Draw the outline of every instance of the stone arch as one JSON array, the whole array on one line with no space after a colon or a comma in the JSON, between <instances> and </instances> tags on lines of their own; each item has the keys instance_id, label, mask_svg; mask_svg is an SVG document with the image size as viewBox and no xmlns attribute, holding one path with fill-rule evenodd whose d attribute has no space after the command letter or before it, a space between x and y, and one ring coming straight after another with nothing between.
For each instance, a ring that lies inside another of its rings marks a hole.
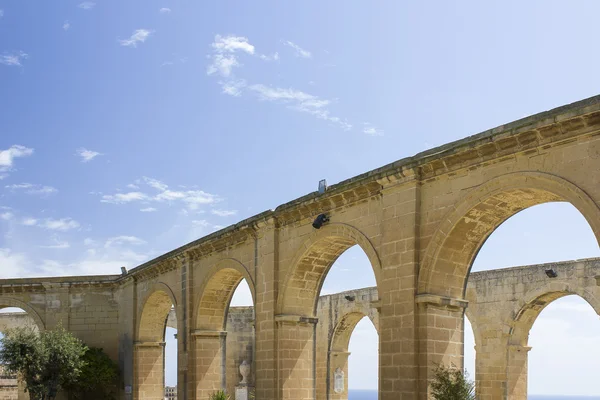
<instances>
[{"instance_id":1,"label":"stone arch","mask_svg":"<svg viewBox=\"0 0 600 400\"><path fill-rule=\"evenodd\" d=\"M198 306L195 313L193 325L197 330L218 331L224 331L230 302L233 295L240 282L244 279L249 285L254 305L255 303L255 286L254 281L246 267L239 261L231 258L219 260L207 274L199 291Z\"/></svg>"},{"instance_id":2,"label":"stone arch","mask_svg":"<svg viewBox=\"0 0 600 400\"><path fill-rule=\"evenodd\" d=\"M180 319L177 315L177 303L176 298L169 286L164 283L156 283L148 292L143 303L137 331L137 342L163 342L167 318L172 307L175 306L177 319Z\"/></svg>"},{"instance_id":3,"label":"stone arch","mask_svg":"<svg viewBox=\"0 0 600 400\"><path fill-rule=\"evenodd\" d=\"M370 240L359 230L349 225L340 223L331 223L312 233L297 252L291 264L278 298L278 313L283 314L315 317L319 294L328 271L339 256L352 246L359 245L369 259L379 289L381 280L381 264L378 254Z\"/></svg>"},{"instance_id":4,"label":"stone arch","mask_svg":"<svg viewBox=\"0 0 600 400\"><path fill-rule=\"evenodd\" d=\"M569 181L551 174L535 172L518 172L503 175L486 182L469 192L442 221L425 252L418 280L418 293L423 294L432 294L459 299L464 298L468 274L473 261L484 242L495 229L510 217L523 210L532 206L548 202L563 201L570 203L582 213L600 244L600 210L594 201L582 190Z\"/></svg>"},{"instance_id":5,"label":"stone arch","mask_svg":"<svg viewBox=\"0 0 600 400\"><path fill-rule=\"evenodd\" d=\"M26 303L22 301L12 298L8 298L2 297L0 300L0 308L4 308L9 307L19 308L25 311L34 321L40 332L45 330L45 324L43 320L37 312L30 306Z\"/></svg>"},{"instance_id":6,"label":"stone arch","mask_svg":"<svg viewBox=\"0 0 600 400\"><path fill-rule=\"evenodd\" d=\"M371 322L379 334L379 330L377 326L370 316L361 311L353 311L344 315L340 320L334 329L332 335L330 342L330 351L339 352L347 352L348 350L350 339L357 325L363 318L367 317Z\"/></svg>"},{"instance_id":7,"label":"stone arch","mask_svg":"<svg viewBox=\"0 0 600 400\"><path fill-rule=\"evenodd\" d=\"M580 286L567 283L553 282L548 285L534 291L518 304L513 311L514 318L510 332L509 345L528 346L529 333L538 316L549 304L558 299L566 296L573 295L578 296L587 302L594 310L600 316L600 300L591 292Z\"/></svg>"}]
</instances>

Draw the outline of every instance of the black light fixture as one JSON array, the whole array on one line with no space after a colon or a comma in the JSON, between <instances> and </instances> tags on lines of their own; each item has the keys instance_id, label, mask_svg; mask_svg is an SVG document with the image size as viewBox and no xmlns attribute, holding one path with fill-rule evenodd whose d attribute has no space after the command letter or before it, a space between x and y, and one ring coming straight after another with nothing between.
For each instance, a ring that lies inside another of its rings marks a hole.
<instances>
[{"instance_id":1,"label":"black light fixture","mask_svg":"<svg viewBox=\"0 0 600 400\"><path fill-rule=\"evenodd\" d=\"M355 300L355 296L347 295L345 297L346 300L351 302Z\"/></svg>"},{"instance_id":2,"label":"black light fixture","mask_svg":"<svg viewBox=\"0 0 600 400\"><path fill-rule=\"evenodd\" d=\"M550 278L555 278L557 277L557 273L554 269L550 268L545 270L546 275Z\"/></svg>"},{"instance_id":3,"label":"black light fixture","mask_svg":"<svg viewBox=\"0 0 600 400\"><path fill-rule=\"evenodd\" d=\"M320 229L322 225L328 222L329 221L329 217L325 214L321 214L317 216L312 224L312 226L316 229Z\"/></svg>"}]
</instances>

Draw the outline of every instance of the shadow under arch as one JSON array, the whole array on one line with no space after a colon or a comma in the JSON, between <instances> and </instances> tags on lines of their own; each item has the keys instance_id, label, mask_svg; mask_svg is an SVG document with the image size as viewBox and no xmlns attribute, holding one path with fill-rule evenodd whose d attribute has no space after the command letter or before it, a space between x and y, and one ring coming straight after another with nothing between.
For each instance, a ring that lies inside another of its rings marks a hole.
<instances>
[{"instance_id":1,"label":"shadow under arch","mask_svg":"<svg viewBox=\"0 0 600 400\"><path fill-rule=\"evenodd\" d=\"M228 310L231 299L240 282L245 279L250 289L252 297L252 304L255 305L256 298L255 289L255 284L247 268L238 260L231 258L219 260L207 273L200 288L198 298L196 302L197 306L192 323L193 329L211 331L225 331Z\"/></svg>"},{"instance_id":2,"label":"shadow under arch","mask_svg":"<svg viewBox=\"0 0 600 400\"><path fill-rule=\"evenodd\" d=\"M505 221L517 213L532 206L549 202L569 202L582 214L590 226L600 244L600 210L594 201L582 190L572 183L558 176L539 172L515 172L494 178L473 189L459 201L452 211L445 216L426 249L418 279L418 294L432 294L459 299L464 298L469 270L480 248L493 231Z\"/></svg>"},{"instance_id":3,"label":"shadow under arch","mask_svg":"<svg viewBox=\"0 0 600 400\"><path fill-rule=\"evenodd\" d=\"M179 318L177 310L178 303L174 294L170 287L164 283L160 282L153 285L143 300L141 312L139 321L137 325L136 338L138 342L162 342L164 339L164 334L167 320L170 310L174 306L177 319L179 325Z\"/></svg>"},{"instance_id":4,"label":"shadow under arch","mask_svg":"<svg viewBox=\"0 0 600 400\"><path fill-rule=\"evenodd\" d=\"M26 312L28 316L30 316L34 321L40 332L45 331L45 324L43 320L37 312L30 306L26 303L16 299L3 297L0 300L0 308L4 308L9 307L19 308Z\"/></svg>"},{"instance_id":5,"label":"shadow under arch","mask_svg":"<svg viewBox=\"0 0 600 400\"><path fill-rule=\"evenodd\" d=\"M316 313L318 298L325 278L329 270L340 255L353 246L358 245L367 256L375 277L378 290L381 282L381 262L375 248L368 238L356 228L342 223L330 223L309 235L297 252L291 263L282 287L279 293L277 305L278 314L287 315L296 315L306 317L314 317Z\"/></svg>"},{"instance_id":6,"label":"shadow under arch","mask_svg":"<svg viewBox=\"0 0 600 400\"><path fill-rule=\"evenodd\" d=\"M227 388L227 382L226 341L227 337L226 326L230 303L233 295L240 282L245 279L250 289L253 306L256 298L254 281L244 264L232 258L218 260L206 273L201 283L198 296L195 302L196 306L192 319L192 348L195 355L192 367L194 378L194 388L195 394L198 399L208 398L210 394L216 390Z\"/></svg>"},{"instance_id":7,"label":"shadow under arch","mask_svg":"<svg viewBox=\"0 0 600 400\"><path fill-rule=\"evenodd\" d=\"M164 339L169 313L172 307L178 305L176 297L171 289L167 284L161 282L155 284L149 288L143 301L139 320L136 331L136 340L134 344L134 400L162 400L164 396L165 377L164 372L164 354L165 346ZM176 310L176 315L179 323L179 316Z\"/></svg>"}]
</instances>

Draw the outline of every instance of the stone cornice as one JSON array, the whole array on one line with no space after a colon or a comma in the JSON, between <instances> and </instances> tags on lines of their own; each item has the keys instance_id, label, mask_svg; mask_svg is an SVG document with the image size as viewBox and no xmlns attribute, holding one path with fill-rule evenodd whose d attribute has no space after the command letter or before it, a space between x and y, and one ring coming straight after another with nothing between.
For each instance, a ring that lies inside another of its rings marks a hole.
<instances>
[{"instance_id":1,"label":"stone cornice","mask_svg":"<svg viewBox=\"0 0 600 400\"><path fill-rule=\"evenodd\" d=\"M118 286L117 279L121 276L117 275L107 275L104 276L59 277L41 278L6 279L0 280L0 294L19 293L35 293L54 292L67 291L71 289L84 289L92 287L99 288L113 289Z\"/></svg>"},{"instance_id":2,"label":"stone cornice","mask_svg":"<svg viewBox=\"0 0 600 400\"><path fill-rule=\"evenodd\" d=\"M451 309L458 310L462 309L466 309L468 305L468 301L461 299L456 299L437 295L433 294L421 294L417 295L415 300L417 304L421 304L432 305L438 307Z\"/></svg>"}]
</instances>

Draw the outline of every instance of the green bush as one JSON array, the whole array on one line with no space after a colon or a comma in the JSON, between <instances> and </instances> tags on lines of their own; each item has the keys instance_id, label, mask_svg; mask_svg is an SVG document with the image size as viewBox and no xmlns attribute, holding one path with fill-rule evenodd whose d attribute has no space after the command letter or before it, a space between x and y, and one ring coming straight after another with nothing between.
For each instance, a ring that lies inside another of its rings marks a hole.
<instances>
[{"instance_id":1,"label":"green bush","mask_svg":"<svg viewBox=\"0 0 600 400\"><path fill-rule=\"evenodd\" d=\"M434 378L431 384L431 395L434 400L475 400L475 385L473 381L469 380L467 373L453 366L451 367L446 367L442 365L438 365L434 372Z\"/></svg>"},{"instance_id":2,"label":"green bush","mask_svg":"<svg viewBox=\"0 0 600 400\"><path fill-rule=\"evenodd\" d=\"M209 399L210 400L230 400L230 396L223 390L219 390L210 394Z\"/></svg>"},{"instance_id":3,"label":"green bush","mask_svg":"<svg viewBox=\"0 0 600 400\"><path fill-rule=\"evenodd\" d=\"M100 348L92 348L88 349L83 356L84 365L77 380L65 386L65 390L69 393L71 399L76 400L80 400L84 399L89 400L111 400L116 399L119 374L119 369L115 362Z\"/></svg>"},{"instance_id":4,"label":"green bush","mask_svg":"<svg viewBox=\"0 0 600 400\"><path fill-rule=\"evenodd\" d=\"M31 400L49 400L54 399L61 388L74 382L79 376L84 363L82 357L88 348L81 341L61 327L39 333L30 327L9 329L0 340L0 361L9 373L16 373L25 381L25 389L29 394Z\"/></svg>"}]
</instances>

